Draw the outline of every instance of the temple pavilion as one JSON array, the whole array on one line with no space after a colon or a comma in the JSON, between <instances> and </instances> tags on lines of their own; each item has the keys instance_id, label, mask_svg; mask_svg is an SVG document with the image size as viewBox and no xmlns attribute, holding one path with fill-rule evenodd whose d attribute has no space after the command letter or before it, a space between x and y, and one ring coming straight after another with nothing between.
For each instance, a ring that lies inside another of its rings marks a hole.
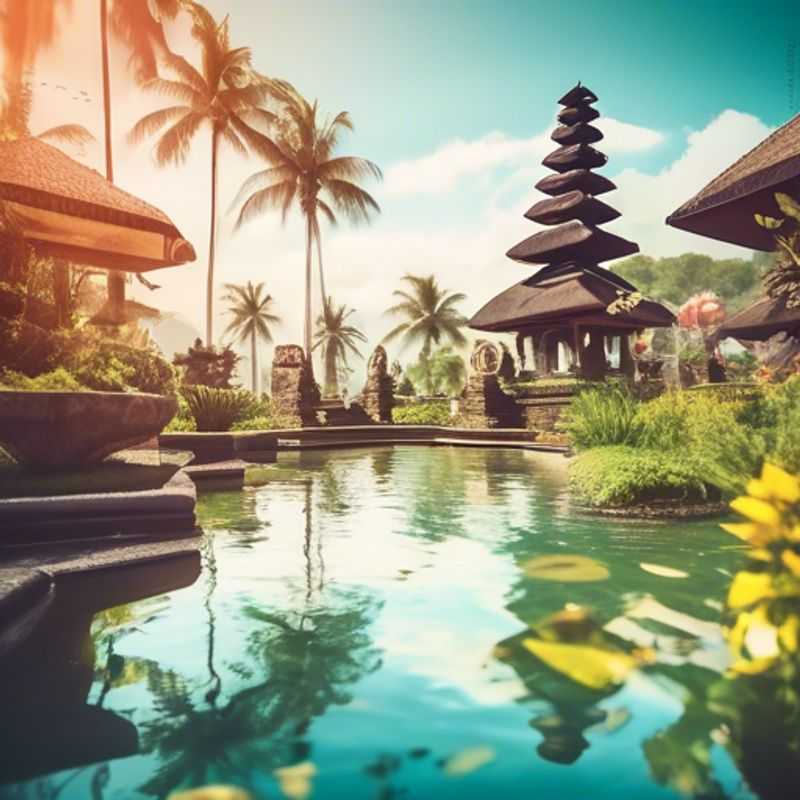
<instances>
[{"instance_id":1,"label":"temple pavilion","mask_svg":"<svg viewBox=\"0 0 800 800\"><path fill-rule=\"evenodd\" d=\"M607 157L592 145L603 139L603 133L591 123L600 116L594 105L598 97L580 82L557 102L564 107L558 115L559 124L550 136L559 146L541 162L553 172L535 184L547 197L533 205L523 216L547 227L518 243L507 252L508 257L523 264L538 265L538 272L494 297L470 319L469 327L486 332L517 333L517 350L524 368L527 350L532 349L535 369L540 375L556 372L565 354L571 371L589 380L603 379L611 370L610 355L615 354L616 370L632 376L635 367L629 348L630 333L647 328L672 326L676 318L666 307L641 297L633 285L598 264L637 253L638 245L598 227L619 217L620 213L597 197L616 189L615 184L593 170L606 164Z\"/></svg>"}]
</instances>

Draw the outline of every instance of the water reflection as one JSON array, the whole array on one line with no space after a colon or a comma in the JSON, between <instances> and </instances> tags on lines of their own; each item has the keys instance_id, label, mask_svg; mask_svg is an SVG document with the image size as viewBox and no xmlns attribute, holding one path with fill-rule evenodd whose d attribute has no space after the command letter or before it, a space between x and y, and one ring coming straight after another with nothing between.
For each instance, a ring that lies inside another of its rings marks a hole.
<instances>
[{"instance_id":1,"label":"water reflection","mask_svg":"<svg viewBox=\"0 0 800 800\"><path fill-rule=\"evenodd\" d=\"M65 797L166 797L177 789L219 783L240 785L258 798L280 796L298 775L307 775L314 796L329 798L421 796L477 800L497 791L507 797L662 797L671 792L690 797L752 797L741 776L765 798L779 797L767 783L797 744L786 694L773 690L731 691L719 604L741 557L712 524L635 524L566 516L560 464L519 451L436 448L387 448L335 454L304 452L283 456L261 488L205 495L198 514L205 529L201 579L185 590L100 613L89 605L78 614L66 608L50 627L73 631L69 650L40 669L51 683L68 685L71 663L80 663L92 614L90 670L82 676L80 704L113 717L138 739L112 754L99 747L83 761L68 761L64 742L53 745L60 758L39 758L28 769L3 774L19 797L34 797L42 786ZM38 712L39 725L64 707L51 692ZM18 687L27 661L16 657L3 685ZM86 722L99 739L105 736L102 723ZM77 763L95 764L76 773ZM612 779L623 774L624 790Z\"/></svg>"},{"instance_id":2,"label":"water reflection","mask_svg":"<svg viewBox=\"0 0 800 800\"><path fill-rule=\"evenodd\" d=\"M102 707L111 687L141 680L140 667L115 654L115 642L147 617L158 613L163 604L145 601L137 606L137 600L190 585L199 576L199 559L189 556L118 571L113 582L102 572L82 576L80 582L63 579L44 620L10 656L0 662L0 706L3 710L3 757L0 761L0 784L26 780L34 776L80 767L137 753L139 743L136 727L128 719ZM75 779L75 772L57 781L39 782L35 791L41 796L58 797ZM91 770L90 782L94 796L100 796L107 779L107 767ZM101 688L96 701L90 701L90 691L99 683Z\"/></svg>"}]
</instances>

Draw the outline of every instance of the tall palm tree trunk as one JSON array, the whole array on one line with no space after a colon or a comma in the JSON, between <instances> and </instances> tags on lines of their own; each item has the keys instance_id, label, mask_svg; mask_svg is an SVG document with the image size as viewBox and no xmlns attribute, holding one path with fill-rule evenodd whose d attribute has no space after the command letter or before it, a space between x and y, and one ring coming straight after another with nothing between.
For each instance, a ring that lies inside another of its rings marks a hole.
<instances>
[{"instance_id":1,"label":"tall palm tree trunk","mask_svg":"<svg viewBox=\"0 0 800 800\"><path fill-rule=\"evenodd\" d=\"M306 260L305 283L305 307L304 330L304 342L305 356L310 367L312 363L311 351L312 325L311 296L312 257L313 229L313 219L311 214L307 214L306 239Z\"/></svg>"},{"instance_id":2,"label":"tall palm tree trunk","mask_svg":"<svg viewBox=\"0 0 800 800\"><path fill-rule=\"evenodd\" d=\"M108 35L108 0L100 0L100 16L103 94L104 120L105 154L106 179L113 184L112 126L111 115L110 78ZM123 307L125 299L125 277L124 273L109 270L107 277L107 297L109 305L110 319L115 322L123 322Z\"/></svg>"},{"instance_id":3,"label":"tall palm tree trunk","mask_svg":"<svg viewBox=\"0 0 800 800\"><path fill-rule=\"evenodd\" d=\"M251 351L252 373L252 391L257 394L258 390L257 381L258 374L257 361L257 346L256 331L254 326L251 335Z\"/></svg>"},{"instance_id":4,"label":"tall palm tree trunk","mask_svg":"<svg viewBox=\"0 0 800 800\"><path fill-rule=\"evenodd\" d=\"M315 220L315 235L317 247L317 253L319 273L320 288L323 310L328 301L324 280L321 240L321 232L318 224Z\"/></svg>"},{"instance_id":5,"label":"tall palm tree trunk","mask_svg":"<svg viewBox=\"0 0 800 800\"><path fill-rule=\"evenodd\" d=\"M217 176L218 130L215 123L212 130L211 177L211 202L208 267L207 276L206 321L206 346L210 348L213 344L213 305L216 234Z\"/></svg>"}]
</instances>

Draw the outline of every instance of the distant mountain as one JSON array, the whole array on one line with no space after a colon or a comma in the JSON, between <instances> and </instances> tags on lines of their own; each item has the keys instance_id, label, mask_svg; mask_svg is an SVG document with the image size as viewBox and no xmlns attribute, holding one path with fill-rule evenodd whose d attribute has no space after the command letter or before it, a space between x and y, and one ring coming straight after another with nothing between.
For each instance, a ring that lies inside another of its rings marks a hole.
<instances>
[{"instance_id":1,"label":"distant mountain","mask_svg":"<svg viewBox=\"0 0 800 800\"><path fill-rule=\"evenodd\" d=\"M141 326L147 329L151 337L167 360L171 362L175 354L179 352L185 352L192 343L198 338L202 338L200 331L181 315L163 311L159 320L147 319L140 320Z\"/></svg>"}]
</instances>

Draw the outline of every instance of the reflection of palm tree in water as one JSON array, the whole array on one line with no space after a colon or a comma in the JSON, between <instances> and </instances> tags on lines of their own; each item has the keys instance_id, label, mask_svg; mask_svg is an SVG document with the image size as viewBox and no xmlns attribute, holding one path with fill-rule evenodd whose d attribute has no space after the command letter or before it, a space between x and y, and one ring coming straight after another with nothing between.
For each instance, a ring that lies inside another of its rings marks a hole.
<instances>
[{"instance_id":1,"label":"reflection of palm tree in water","mask_svg":"<svg viewBox=\"0 0 800 800\"><path fill-rule=\"evenodd\" d=\"M305 482L304 497L304 507L303 511L305 522L303 552L305 561L306 593L306 603L311 603L315 591L320 592L324 589L325 571L322 547L322 530L318 523L316 531L313 522L313 482L309 480Z\"/></svg>"},{"instance_id":2,"label":"reflection of palm tree in water","mask_svg":"<svg viewBox=\"0 0 800 800\"><path fill-rule=\"evenodd\" d=\"M204 537L203 550L203 565L207 576L204 606L207 616L207 666L209 674L209 682L210 688L206 694L206 699L211 706L215 706L222 687L221 678L214 667L216 620L212 603L213 595L217 585L217 566L214 545L214 534L210 533Z\"/></svg>"},{"instance_id":3,"label":"reflection of palm tree in water","mask_svg":"<svg viewBox=\"0 0 800 800\"><path fill-rule=\"evenodd\" d=\"M337 592L329 597L325 608L309 609L305 603L299 611L246 605L241 612L255 626L248 638L244 662L230 664L230 671L240 677L264 676L255 684L233 694L225 703L217 704L218 695L205 694L205 703L197 703L189 685L177 672L162 670L154 664L147 679L160 716L142 726L144 750L157 750L162 762L156 773L140 789L143 793L161 797L182 786L197 786L215 782L248 784L251 771L263 772L307 758L311 746L304 737L314 716L321 716L330 705L347 703L351 697L345 688L379 667L380 658L365 630L378 609L371 599L353 593ZM209 662L213 670L213 635L209 639Z\"/></svg>"}]
</instances>

